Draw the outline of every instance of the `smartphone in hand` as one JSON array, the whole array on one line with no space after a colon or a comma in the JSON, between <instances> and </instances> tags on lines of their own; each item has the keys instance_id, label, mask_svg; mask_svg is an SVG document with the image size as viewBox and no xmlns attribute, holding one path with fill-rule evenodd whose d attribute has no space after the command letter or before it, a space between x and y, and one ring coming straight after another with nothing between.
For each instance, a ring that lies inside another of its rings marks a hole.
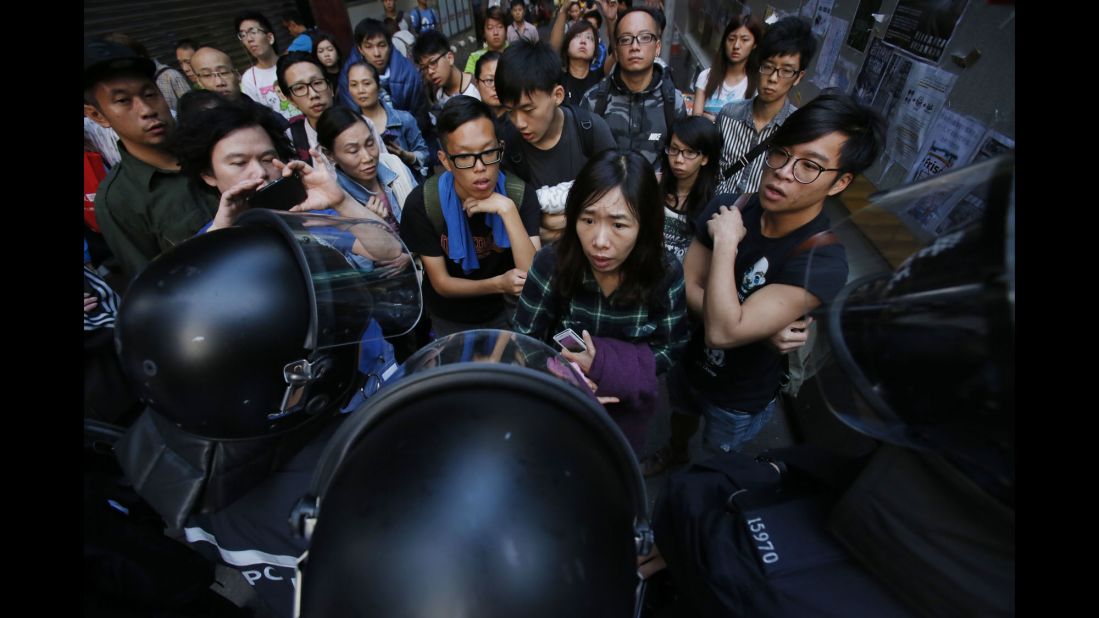
<instances>
[{"instance_id":1,"label":"smartphone in hand","mask_svg":"<svg viewBox=\"0 0 1099 618\"><path fill-rule=\"evenodd\" d=\"M306 191L301 178L297 173L287 177L283 177L262 187L253 194L249 201L251 207L285 211L305 201L307 197Z\"/></svg>"},{"instance_id":2,"label":"smartphone in hand","mask_svg":"<svg viewBox=\"0 0 1099 618\"><path fill-rule=\"evenodd\" d=\"M586 351L586 346L582 338L575 333L571 328L567 328L553 336L553 339L563 347L571 352L578 353Z\"/></svg>"}]
</instances>

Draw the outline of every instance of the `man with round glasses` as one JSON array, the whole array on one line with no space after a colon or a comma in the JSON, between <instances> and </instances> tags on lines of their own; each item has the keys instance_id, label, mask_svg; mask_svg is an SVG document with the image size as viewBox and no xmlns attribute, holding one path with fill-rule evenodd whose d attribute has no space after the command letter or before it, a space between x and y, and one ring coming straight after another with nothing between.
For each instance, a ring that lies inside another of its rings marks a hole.
<instances>
[{"instance_id":1,"label":"man with round glasses","mask_svg":"<svg viewBox=\"0 0 1099 618\"><path fill-rule=\"evenodd\" d=\"M206 90L217 92L231 99L238 99L242 93L240 87L240 74L235 68L229 55L217 48L204 46L194 51L189 64L199 84Z\"/></svg>"},{"instance_id":2,"label":"man with round glasses","mask_svg":"<svg viewBox=\"0 0 1099 618\"><path fill-rule=\"evenodd\" d=\"M704 322L704 330L694 334L682 363L669 372L668 387L672 407L670 443L646 459L643 465L646 476L658 474L675 464L686 462L688 440L698 427L699 414L706 418L702 447L708 454L736 452L759 433L773 415L782 376L782 356L802 343L784 343L777 335L790 328L807 329L809 312L828 304L846 283L848 269L844 247L828 230L832 227L823 211L825 199L843 192L855 176L875 162L884 145L884 123L876 113L843 94L823 94L790 115L772 137L768 151L759 157L764 166L759 194L718 194L695 222L696 233L683 263L689 309Z\"/></svg>"},{"instance_id":3,"label":"man with round glasses","mask_svg":"<svg viewBox=\"0 0 1099 618\"><path fill-rule=\"evenodd\" d=\"M722 135L723 141L718 193L753 193L758 191L764 165L762 153L756 156L736 172L724 178L724 172L770 137L797 108L789 101L788 94L805 76L804 68L809 64L816 50L816 43L808 20L797 16L781 19L768 29L760 43L759 85L757 95L751 99L739 100L727 104L719 113L715 122Z\"/></svg>"},{"instance_id":4,"label":"man with round glasses","mask_svg":"<svg viewBox=\"0 0 1099 618\"><path fill-rule=\"evenodd\" d=\"M241 81L241 91L258 103L267 107L291 120L301 115L301 111L282 95L277 85L276 64L278 60L276 39L273 28L269 20L259 12L249 11L235 16L234 26L237 37L255 64L243 73Z\"/></svg>"},{"instance_id":5,"label":"man with round glasses","mask_svg":"<svg viewBox=\"0 0 1099 618\"><path fill-rule=\"evenodd\" d=\"M541 211L534 188L500 172L504 144L496 137L493 114L486 104L472 97L458 95L447 101L437 121L441 149L437 155L446 172L432 177L414 189L405 201L400 229L401 237L411 251L420 255L424 266L423 295L427 312L437 336L479 328L508 328L535 252L540 248L539 229Z\"/></svg>"},{"instance_id":6,"label":"man with round glasses","mask_svg":"<svg viewBox=\"0 0 1099 618\"><path fill-rule=\"evenodd\" d=\"M303 52L291 52L278 59L277 68L277 76L279 88L304 115L304 120L293 121L287 131L298 153L298 158L310 164L312 160L308 153L310 149L318 147L316 124L322 113L333 106L334 98L324 74L324 68L312 54Z\"/></svg>"}]
</instances>

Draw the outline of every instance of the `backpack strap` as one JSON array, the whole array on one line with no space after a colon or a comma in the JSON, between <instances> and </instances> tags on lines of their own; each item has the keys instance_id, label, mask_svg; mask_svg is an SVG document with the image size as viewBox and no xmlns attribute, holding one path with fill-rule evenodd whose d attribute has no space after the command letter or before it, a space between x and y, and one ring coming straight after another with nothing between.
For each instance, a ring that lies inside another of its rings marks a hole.
<instances>
[{"instance_id":1,"label":"backpack strap","mask_svg":"<svg viewBox=\"0 0 1099 618\"><path fill-rule=\"evenodd\" d=\"M668 142L676 116L676 89L666 70L662 78L661 87L666 125L666 129L664 133L664 141Z\"/></svg>"},{"instance_id":2,"label":"backpack strap","mask_svg":"<svg viewBox=\"0 0 1099 618\"><path fill-rule=\"evenodd\" d=\"M594 148L594 135L592 114L587 110L582 109L578 106L567 105L573 114L582 150L584 156L589 158L592 156Z\"/></svg>"},{"instance_id":3,"label":"backpack strap","mask_svg":"<svg viewBox=\"0 0 1099 618\"><path fill-rule=\"evenodd\" d=\"M840 243L838 236L829 230L824 230L813 235L807 238L790 252L786 259L788 260L796 256L806 252L827 246Z\"/></svg>"},{"instance_id":4,"label":"backpack strap","mask_svg":"<svg viewBox=\"0 0 1099 618\"><path fill-rule=\"evenodd\" d=\"M521 208L526 187L525 182L515 173L505 175L505 191L507 195L515 204L517 211Z\"/></svg>"},{"instance_id":5,"label":"backpack strap","mask_svg":"<svg viewBox=\"0 0 1099 618\"><path fill-rule=\"evenodd\" d=\"M531 174L528 161L523 156L521 146L523 139L516 128L512 125L510 121L505 121L502 125L502 135L505 145L505 154L507 167L507 171L513 172L510 176L517 175L522 178L530 178Z\"/></svg>"},{"instance_id":6,"label":"backpack strap","mask_svg":"<svg viewBox=\"0 0 1099 618\"><path fill-rule=\"evenodd\" d=\"M604 116L609 102L610 76L598 82L595 87L595 98L592 110L595 115Z\"/></svg>"},{"instance_id":7,"label":"backpack strap","mask_svg":"<svg viewBox=\"0 0 1099 618\"><path fill-rule=\"evenodd\" d=\"M770 140L770 136L760 142L757 146L753 148L734 162L722 172L722 180L724 181L740 171L749 164L765 150L769 146Z\"/></svg>"},{"instance_id":8,"label":"backpack strap","mask_svg":"<svg viewBox=\"0 0 1099 618\"><path fill-rule=\"evenodd\" d=\"M435 175L425 180L423 194L426 213L437 235L441 237L447 230L446 224L441 207L438 184L439 176Z\"/></svg>"}]
</instances>

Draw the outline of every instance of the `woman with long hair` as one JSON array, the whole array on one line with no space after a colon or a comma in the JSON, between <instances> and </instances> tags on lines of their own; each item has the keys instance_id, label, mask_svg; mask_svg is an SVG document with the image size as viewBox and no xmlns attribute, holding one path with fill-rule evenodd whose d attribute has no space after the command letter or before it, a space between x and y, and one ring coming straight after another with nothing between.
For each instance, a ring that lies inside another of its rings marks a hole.
<instances>
[{"instance_id":1,"label":"woman with long hair","mask_svg":"<svg viewBox=\"0 0 1099 618\"><path fill-rule=\"evenodd\" d=\"M565 89L567 102L578 106L581 99L586 91L604 77L603 68L591 68L599 40L598 32L589 20L580 19L566 33L561 50L563 73L561 82Z\"/></svg>"},{"instance_id":2,"label":"woman with long hair","mask_svg":"<svg viewBox=\"0 0 1099 618\"><path fill-rule=\"evenodd\" d=\"M373 125L381 129L381 139L388 151L399 159L413 171L419 181L429 175L427 170L431 157L428 147L412 114L406 111L394 109L391 105L383 100L378 69L365 60L351 64L348 70L348 90L360 113L372 121Z\"/></svg>"},{"instance_id":3,"label":"woman with long hair","mask_svg":"<svg viewBox=\"0 0 1099 618\"><path fill-rule=\"evenodd\" d=\"M342 107L333 107L323 113L317 122L318 142L324 152L334 163L339 184L345 191L375 214L381 217L397 229L401 218L402 208L406 197L416 185L411 173L400 160L388 153L373 123L359 114Z\"/></svg>"},{"instance_id":4,"label":"woman with long hair","mask_svg":"<svg viewBox=\"0 0 1099 618\"><path fill-rule=\"evenodd\" d=\"M673 125L669 141L662 154L664 174L660 183L664 194L664 241L666 250L682 262L693 237L692 223L713 197L717 183L722 139L719 131L713 123L701 117L678 118Z\"/></svg>"},{"instance_id":5,"label":"woman with long hair","mask_svg":"<svg viewBox=\"0 0 1099 618\"><path fill-rule=\"evenodd\" d=\"M517 331L553 344L555 334L570 328L582 338L583 346L562 353L579 367L637 452L644 446L646 421L653 411L659 387L658 375L670 369L689 340L683 274L679 261L666 256L663 247L663 208L653 168L640 153L608 150L593 156L578 174L566 202L566 228L559 242L539 250L527 275L514 320Z\"/></svg>"},{"instance_id":6,"label":"woman with long hair","mask_svg":"<svg viewBox=\"0 0 1099 618\"><path fill-rule=\"evenodd\" d=\"M329 83L330 92L337 92L339 78L344 59L343 55L339 48L333 35L325 32L318 32L312 35L314 42L314 56L322 66L325 79Z\"/></svg>"},{"instance_id":7,"label":"woman with long hair","mask_svg":"<svg viewBox=\"0 0 1099 618\"><path fill-rule=\"evenodd\" d=\"M720 47L711 67L701 72L696 82L693 110L693 115L706 117L712 122L725 104L734 100L750 98L755 95L759 81L758 67L759 61L755 52L764 32L764 23L753 15L743 16L734 16L727 25L720 40Z\"/></svg>"}]
</instances>

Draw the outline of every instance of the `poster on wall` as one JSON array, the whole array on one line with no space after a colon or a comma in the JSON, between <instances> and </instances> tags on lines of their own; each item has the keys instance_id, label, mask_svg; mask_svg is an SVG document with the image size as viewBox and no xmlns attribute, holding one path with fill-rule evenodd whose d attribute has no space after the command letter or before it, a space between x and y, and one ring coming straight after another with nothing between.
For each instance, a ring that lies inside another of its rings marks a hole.
<instances>
[{"instance_id":1,"label":"poster on wall","mask_svg":"<svg viewBox=\"0 0 1099 618\"><path fill-rule=\"evenodd\" d=\"M854 96L860 104L869 105L876 95L883 77L885 69L894 53L893 48L883 43L881 39L875 37L871 43L870 48L866 56L860 72L856 78Z\"/></svg>"},{"instance_id":2,"label":"poster on wall","mask_svg":"<svg viewBox=\"0 0 1099 618\"><path fill-rule=\"evenodd\" d=\"M942 54L960 19L968 0L899 0L884 37L885 41L899 48L936 63L940 60Z\"/></svg>"},{"instance_id":3,"label":"poster on wall","mask_svg":"<svg viewBox=\"0 0 1099 618\"><path fill-rule=\"evenodd\" d=\"M899 89L889 88L888 92L884 83L874 102L874 107L880 111L888 124L886 150L892 160L908 170L915 165L920 146L925 142L931 126L943 107L956 79L955 75L928 64L912 60L899 53L894 55L895 72L891 73L887 66L886 82L902 83ZM904 75L903 82L893 78ZM879 108L879 98L884 105Z\"/></svg>"},{"instance_id":4,"label":"poster on wall","mask_svg":"<svg viewBox=\"0 0 1099 618\"><path fill-rule=\"evenodd\" d=\"M834 4L834 0L817 0L817 4L812 19L812 31L818 38L824 37L831 24L830 20Z\"/></svg>"},{"instance_id":5,"label":"poster on wall","mask_svg":"<svg viewBox=\"0 0 1099 618\"><path fill-rule=\"evenodd\" d=\"M877 22L873 16L879 12L883 0L861 0L851 25L851 29L846 44L860 52L864 52L869 41L874 26Z\"/></svg>"},{"instance_id":6,"label":"poster on wall","mask_svg":"<svg viewBox=\"0 0 1099 618\"><path fill-rule=\"evenodd\" d=\"M821 88L827 87L831 79L848 26L848 21L835 17L830 17L831 24L828 28L827 33L821 46L812 81L816 85Z\"/></svg>"},{"instance_id":7,"label":"poster on wall","mask_svg":"<svg viewBox=\"0 0 1099 618\"><path fill-rule=\"evenodd\" d=\"M932 128L918 163L907 178L907 182L913 182L948 171L969 161L986 131L986 127L974 118L957 113L945 107L941 111Z\"/></svg>"}]
</instances>

